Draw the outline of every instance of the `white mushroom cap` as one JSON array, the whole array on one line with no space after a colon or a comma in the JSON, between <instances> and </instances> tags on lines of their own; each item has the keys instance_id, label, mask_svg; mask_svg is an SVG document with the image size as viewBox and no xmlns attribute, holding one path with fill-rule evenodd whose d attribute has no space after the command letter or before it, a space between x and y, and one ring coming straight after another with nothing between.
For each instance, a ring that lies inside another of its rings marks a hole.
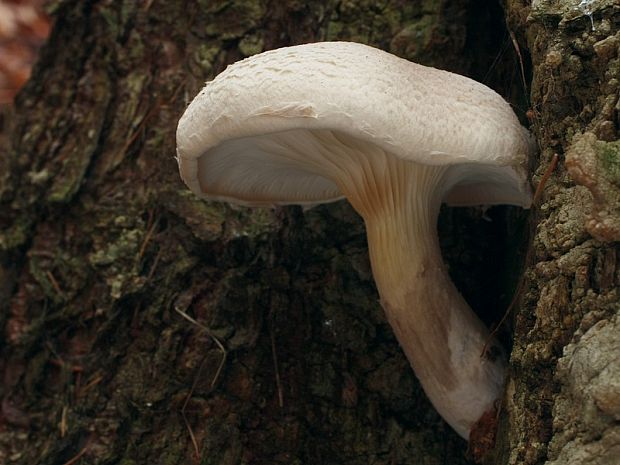
<instances>
[{"instance_id":1,"label":"white mushroom cap","mask_svg":"<svg viewBox=\"0 0 620 465\"><path fill-rule=\"evenodd\" d=\"M182 178L195 193L207 198L248 205L311 204L334 201L344 197L334 181L327 176L329 167L317 167L317 150L325 150L325 144L317 142L317 138L346 136L348 145L354 143L363 151L372 151L375 146L402 159L424 164L449 166L443 200L453 205L510 204L528 207L531 200L525 174L525 163L533 148L528 133L520 124L509 105L494 91L466 77L413 63L369 46L346 42L326 42L277 49L257 55L231 65L206 86L191 103L179 122L177 133L177 153Z\"/></svg>"}]
</instances>

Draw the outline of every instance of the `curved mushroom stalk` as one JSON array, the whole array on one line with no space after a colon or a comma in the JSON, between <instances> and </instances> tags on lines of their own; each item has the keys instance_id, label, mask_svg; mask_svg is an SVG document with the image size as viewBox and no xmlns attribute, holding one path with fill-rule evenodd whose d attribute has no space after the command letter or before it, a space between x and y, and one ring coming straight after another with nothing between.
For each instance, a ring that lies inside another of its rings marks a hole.
<instances>
[{"instance_id":1,"label":"curved mushroom stalk","mask_svg":"<svg viewBox=\"0 0 620 465\"><path fill-rule=\"evenodd\" d=\"M504 380L505 358L500 345L494 339L483 358L481 354L490 336L489 331L469 307L452 282L442 260L436 229L436 224L447 168L439 166L425 166L396 159L388 155L387 169L379 176L367 172L367 189L361 192L342 189L365 221L373 274L387 318L397 337L425 392L441 416L466 440L472 427L501 395Z\"/></svg>"}]
</instances>

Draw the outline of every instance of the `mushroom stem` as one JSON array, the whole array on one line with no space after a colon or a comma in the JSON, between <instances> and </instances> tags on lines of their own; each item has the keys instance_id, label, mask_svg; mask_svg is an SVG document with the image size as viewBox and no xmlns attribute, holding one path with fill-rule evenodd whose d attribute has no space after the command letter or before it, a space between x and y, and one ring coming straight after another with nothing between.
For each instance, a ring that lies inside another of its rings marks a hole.
<instances>
[{"instance_id":1,"label":"mushroom stem","mask_svg":"<svg viewBox=\"0 0 620 465\"><path fill-rule=\"evenodd\" d=\"M384 169L364 169L363 176L339 182L340 187L365 221L373 273L386 315L425 392L441 416L463 437L467 439L471 428L501 395L504 377L504 355L500 345L494 340L484 357L480 356L490 332L470 308L453 284L443 263L436 230L436 223L441 201L446 188L449 166L424 166L385 154ZM366 158L366 166L374 164Z\"/></svg>"}]
</instances>

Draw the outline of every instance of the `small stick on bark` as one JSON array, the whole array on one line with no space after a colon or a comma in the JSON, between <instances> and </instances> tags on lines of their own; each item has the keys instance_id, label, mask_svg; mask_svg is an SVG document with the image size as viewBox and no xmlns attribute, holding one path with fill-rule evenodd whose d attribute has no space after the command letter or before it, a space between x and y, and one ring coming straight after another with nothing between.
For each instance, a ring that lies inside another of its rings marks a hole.
<instances>
[{"instance_id":1,"label":"small stick on bark","mask_svg":"<svg viewBox=\"0 0 620 465\"><path fill-rule=\"evenodd\" d=\"M79 459L87 452L90 445L90 440L88 440L86 445L81 449L79 453L68 461L63 464L64 465L73 465L78 462Z\"/></svg>"},{"instance_id":2,"label":"small stick on bark","mask_svg":"<svg viewBox=\"0 0 620 465\"><path fill-rule=\"evenodd\" d=\"M195 377L190 390L184 401L181 411L182 416L190 437L190 439L194 448L195 456L198 461L201 459L201 455L198 443L192 428L186 415L186 409L189 402L192 396L198 381L206 361L206 356L202 362Z\"/></svg>"},{"instance_id":3,"label":"small stick on bark","mask_svg":"<svg viewBox=\"0 0 620 465\"><path fill-rule=\"evenodd\" d=\"M212 389L217 381L225 364L227 356L227 351L224 346L208 327L200 323L182 310L175 307L174 310L187 320L205 331L210 338L215 342L222 354L222 358L210 385ZM200 366L189 393L188 394L181 409L182 416L190 437L190 439L194 448L195 455L197 460L201 460L201 455L197 440L185 412L188 404L193 394L206 360L205 358Z\"/></svg>"},{"instance_id":4,"label":"small stick on bark","mask_svg":"<svg viewBox=\"0 0 620 465\"><path fill-rule=\"evenodd\" d=\"M549 165L545 171L536 189L533 200L533 205L536 209L539 205L539 203L546 184L551 175L556 169L559 158L558 154L555 152Z\"/></svg>"},{"instance_id":5,"label":"small stick on bark","mask_svg":"<svg viewBox=\"0 0 620 465\"><path fill-rule=\"evenodd\" d=\"M527 86L524 69L523 59L520 50L520 48L517 41L514 33L510 30L509 29L510 36L515 50L519 59L521 77L523 84L524 88L527 93Z\"/></svg>"},{"instance_id":6,"label":"small stick on bark","mask_svg":"<svg viewBox=\"0 0 620 465\"><path fill-rule=\"evenodd\" d=\"M215 374L211 383L211 388L214 387L218 379L225 364L227 357L227 351L224 346L216 336L212 332L209 328L199 322L190 316L182 310L175 308L175 311L181 315L181 316L200 328L204 330L207 334L216 344L218 348L222 354L222 358Z\"/></svg>"},{"instance_id":7,"label":"small stick on bark","mask_svg":"<svg viewBox=\"0 0 620 465\"><path fill-rule=\"evenodd\" d=\"M62 438L64 438L66 434L68 429L67 424L67 419L68 407L64 404L62 410L61 415L61 419L59 424L60 436Z\"/></svg>"},{"instance_id":8,"label":"small stick on bark","mask_svg":"<svg viewBox=\"0 0 620 465\"><path fill-rule=\"evenodd\" d=\"M272 354L274 367L276 384L278 395L279 408L283 408L284 404L283 399L283 394L280 375L279 370L277 354L275 343L275 338L273 328L273 318L271 318L270 327L270 334Z\"/></svg>"},{"instance_id":9,"label":"small stick on bark","mask_svg":"<svg viewBox=\"0 0 620 465\"><path fill-rule=\"evenodd\" d=\"M58 283L58 282L50 271L46 271L46 275L48 278L52 286L58 295L63 299L65 299L65 296Z\"/></svg>"},{"instance_id":10,"label":"small stick on bark","mask_svg":"<svg viewBox=\"0 0 620 465\"><path fill-rule=\"evenodd\" d=\"M137 261L141 260L144 255L147 246L150 241L153 234L158 224L158 220L154 220L148 229L144 239L141 246L138 254Z\"/></svg>"},{"instance_id":11,"label":"small stick on bark","mask_svg":"<svg viewBox=\"0 0 620 465\"><path fill-rule=\"evenodd\" d=\"M98 374L91 380L87 382L87 384L82 387L79 391L79 396L83 396L85 393L103 380L103 376L100 374Z\"/></svg>"}]
</instances>

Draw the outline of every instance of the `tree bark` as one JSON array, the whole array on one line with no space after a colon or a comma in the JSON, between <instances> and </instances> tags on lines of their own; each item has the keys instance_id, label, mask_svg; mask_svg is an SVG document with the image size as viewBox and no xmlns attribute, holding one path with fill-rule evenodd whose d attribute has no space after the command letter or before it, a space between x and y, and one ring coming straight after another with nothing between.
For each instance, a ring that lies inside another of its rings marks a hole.
<instances>
[{"instance_id":1,"label":"tree bark","mask_svg":"<svg viewBox=\"0 0 620 465\"><path fill-rule=\"evenodd\" d=\"M533 216L534 231L522 302L515 319L514 344L511 360L512 370L506 392L506 412L500 463L534 465L612 464L620 461L620 358L620 319L618 242L620 238L620 147L619 141L620 5L615 1L585 2L537 1L533 2L509 1L509 27L524 39L532 64L531 107L532 128L541 149L534 177L535 185L540 182L557 155L558 162L547 182L540 203Z\"/></svg>"},{"instance_id":2,"label":"tree bark","mask_svg":"<svg viewBox=\"0 0 620 465\"><path fill-rule=\"evenodd\" d=\"M294 207L271 210L240 209L196 199L180 182L174 157L176 121L205 82L237 59L280 46L323 40L351 40L370 44L417 62L466 74L498 90L524 116L527 109L542 152L532 165L536 185L556 152L561 160L546 184L541 204L530 216L511 208L441 210L439 229L443 252L457 286L487 324L498 323L509 304L527 255L526 279L514 315L514 328L502 327L504 343L514 345L496 447L485 460L489 463L566 464L584 450L603 462L620 447L618 373L618 250L613 244L618 194L618 59L620 11L613 1L587 2L592 15L551 2L508 2L505 13L495 2L326 0L90 1L52 1L55 27L30 80L17 99L0 143L0 342L0 463L21 464L112 464L465 464L467 445L435 414L407 363L381 310L370 270L363 223L345 201L304 211ZM527 254L527 222L535 226Z\"/></svg>"}]
</instances>

